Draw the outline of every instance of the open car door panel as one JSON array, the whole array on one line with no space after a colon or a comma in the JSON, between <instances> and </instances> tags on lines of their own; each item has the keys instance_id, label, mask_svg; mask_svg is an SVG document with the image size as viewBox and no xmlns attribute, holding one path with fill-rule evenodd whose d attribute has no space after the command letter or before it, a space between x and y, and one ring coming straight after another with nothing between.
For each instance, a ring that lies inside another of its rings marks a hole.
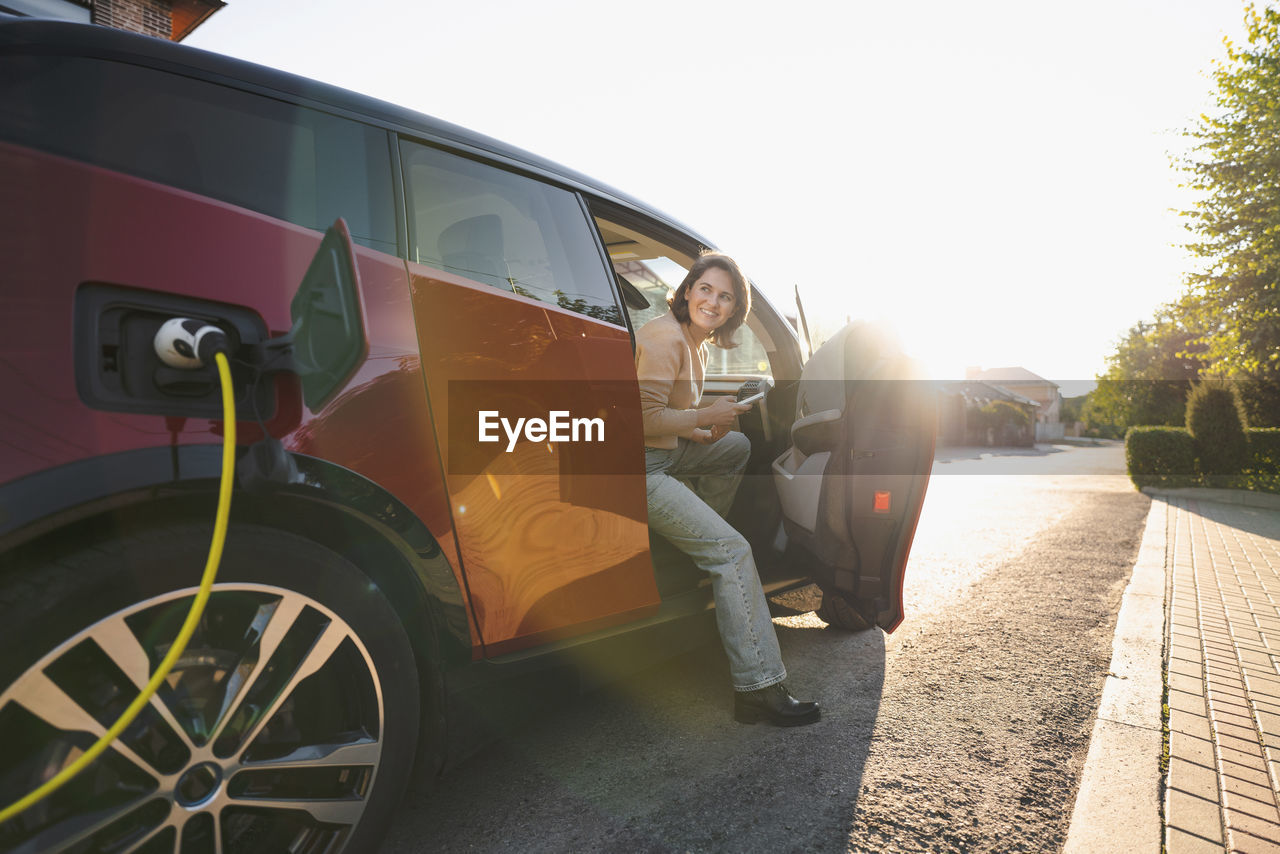
<instances>
[{"instance_id":1,"label":"open car door panel","mask_svg":"<svg viewBox=\"0 0 1280 854\"><path fill-rule=\"evenodd\" d=\"M936 392L916 366L868 324L849 324L817 350L803 369L792 431L792 446L772 464L788 539L815 557L817 578L826 591L839 591L872 621L891 633L903 619L902 591L905 569L932 465L936 432Z\"/></svg>"}]
</instances>

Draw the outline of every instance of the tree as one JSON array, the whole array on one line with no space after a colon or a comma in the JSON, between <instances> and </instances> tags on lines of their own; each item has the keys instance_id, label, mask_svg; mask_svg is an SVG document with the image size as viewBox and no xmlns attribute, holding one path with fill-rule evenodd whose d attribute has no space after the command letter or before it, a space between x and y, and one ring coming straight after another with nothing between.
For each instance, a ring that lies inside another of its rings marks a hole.
<instances>
[{"instance_id":1,"label":"tree","mask_svg":"<svg viewBox=\"0 0 1280 854\"><path fill-rule=\"evenodd\" d=\"M1185 421L1185 398L1205 365L1202 355L1205 349L1198 332L1177 305L1161 308L1153 323L1140 322L1131 328L1108 359L1108 368L1098 379L1098 384L1085 403L1083 417L1089 429L1109 434L1122 434L1129 426L1181 426Z\"/></svg>"},{"instance_id":2,"label":"tree","mask_svg":"<svg viewBox=\"0 0 1280 854\"><path fill-rule=\"evenodd\" d=\"M1088 394L1074 397L1063 398L1061 405L1059 419L1065 424L1069 424L1079 422L1083 420L1083 408L1088 398Z\"/></svg>"},{"instance_id":3,"label":"tree","mask_svg":"<svg viewBox=\"0 0 1280 854\"><path fill-rule=\"evenodd\" d=\"M1018 405L1005 400L995 400L982 407L978 414L982 427L993 431L995 441L1000 445L1015 444L1032 444L1034 437L1027 429L1031 424L1031 417Z\"/></svg>"},{"instance_id":4,"label":"tree","mask_svg":"<svg viewBox=\"0 0 1280 854\"><path fill-rule=\"evenodd\" d=\"M1247 44L1227 43L1227 58L1214 69L1217 112L1201 117L1197 126L1186 134L1197 142L1182 167L1190 175L1188 185L1202 194L1192 210L1182 212L1196 239L1186 247L1203 261L1203 269L1188 276L1189 291L1181 306L1199 327L1209 374L1242 382L1240 389L1253 423L1280 425L1280 12L1250 4L1246 9Z\"/></svg>"}]
</instances>

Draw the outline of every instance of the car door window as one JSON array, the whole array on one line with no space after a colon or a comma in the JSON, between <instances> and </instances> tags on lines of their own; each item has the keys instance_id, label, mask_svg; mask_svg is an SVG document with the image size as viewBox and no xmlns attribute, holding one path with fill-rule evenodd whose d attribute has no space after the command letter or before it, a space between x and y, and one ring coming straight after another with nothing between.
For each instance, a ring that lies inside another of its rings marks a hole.
<instances>
[{"instance_id":1,"label":"car door window","mask_svg":"<svg viewBox=\"0 0 1280 854\"><path fill-rule=\"evenodd\" d=\"M386 130L232 88L139 66L84 57L8 56L0 60L0 138L200 194L320 231L343 216L355 242L391 254L397 253L390 152Z\"/></svg>"},{"instance_id":2,"label":"car door window","mask_svg":"<svg viewBox=\"0 0 1280 854\"><path fill-rule=\"evenodd\" d=\"M649 305L643 309L627 305L628 316L634 330L668 311L667 296L676 289L687 274L694 258L628 227L597 216L596 221L616 275L635 289ZM771 375L768 349L754 325L754 320L750 315L737 334L738 346L729 350L710 346L707 376Z\"/></svg>"},{"instance_id":3,"label":"car door window","mask_svg":"<svg viewBox=\"0 0 1280 854\"><path fill-rule=\"evenodd\" d=\"M667 298L688 273L688 267L664 255L643 259L611 259L616 274L635 288L649 302L649 307L643 309L627 307L634 328L638 328L654 318L666 313L668 309Z\"/></svg>"},{"instance_id":4,"label":"car door window","mask_svg":"<svg viewBox=\"0 0 1280 854\"><path fill-rule=\"evenodd\" d=\"M401 146L410 223L410 260L528 298L546 302L612 324L623 326L622 316L588 228L584 228L584 212L576 196L569 191L414 142L402 141Z\"/></svg>"}]
</instances>

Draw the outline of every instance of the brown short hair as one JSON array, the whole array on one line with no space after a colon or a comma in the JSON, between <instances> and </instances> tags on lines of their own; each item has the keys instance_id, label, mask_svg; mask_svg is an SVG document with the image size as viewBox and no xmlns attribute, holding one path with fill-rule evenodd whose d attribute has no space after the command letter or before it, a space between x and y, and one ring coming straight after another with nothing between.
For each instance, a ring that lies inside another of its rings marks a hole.
<instances>
[{"instance_id":1,"label":"brown short hair","mask_svg":"<svg viewBox=\"0 0 1280 854\"><path fill-rule=\"evenodd\" d=\"M750 287L744 275L734 260L728 255L713 250L704 250L695 261L685 278L667 300L671 313L684 325L691 321L686 297L689 290L709 267L717 267L730 275L735 298L734 310L730 317L712 333L709 340L721 349L730 349L739 346L734 334L746 319L751 307Z\"/></svg>"}]
</instances>

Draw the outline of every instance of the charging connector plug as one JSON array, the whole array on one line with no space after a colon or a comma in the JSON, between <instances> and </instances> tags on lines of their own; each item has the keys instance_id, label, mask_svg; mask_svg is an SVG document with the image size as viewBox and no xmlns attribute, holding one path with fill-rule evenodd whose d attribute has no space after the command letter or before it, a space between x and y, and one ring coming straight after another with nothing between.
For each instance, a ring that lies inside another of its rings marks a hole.
<instances>
[{"instance_id":1,"label":"charging connector plug","mask_svg":"<svg viewBox=\"0 0 1280 854\"><path fill-rule=\"evenodd\" d=\"M164 323L157 332L154 339L154 348L157 355L166 365L177 369L194 370L213 363L214 354L218 352L229 354L232 345L225 332L217 326L192 318L172 318Z\"/></svg>"},{"instance_id":2,"label":"charging connector plug","mask_svg":"<svg viewBox=\"0 0 1280 854\"><path fill-rule=\"evenodd\" d=\"M154 339L155 352L164 364L173 370L158 368L156 382L173 395L183 395L184 379L195 371L212 364L216 353L230 354L231 344L227 335L218 327L200 320L178 317L166 321L157 332ZM236 466L241 487L260 491L303 481L293 458L278 439L267 433L264 425L264 438L248 447ZM293 370L291 336L284 336L261 343L249 351L248 356L257 365L270 366L275 370Z\"/></svg>"}]
</instances>

